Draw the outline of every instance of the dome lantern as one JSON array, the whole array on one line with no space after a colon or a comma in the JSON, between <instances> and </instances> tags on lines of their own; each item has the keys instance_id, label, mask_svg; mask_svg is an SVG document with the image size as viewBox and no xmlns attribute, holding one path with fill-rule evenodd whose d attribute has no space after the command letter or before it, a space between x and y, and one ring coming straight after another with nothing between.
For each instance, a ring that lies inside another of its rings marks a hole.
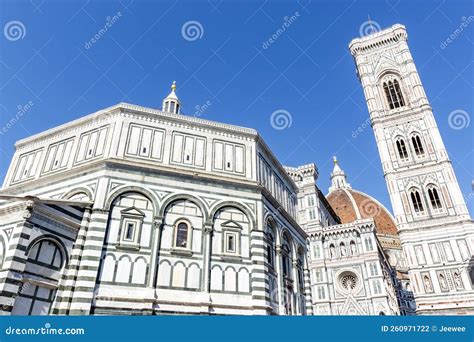
<instances>
[{"instance_id":1,"label":"dome lantern","mask_svg":"<svg viewBox=\"0 0 474 342\"><path fill-rule=\"evenodd\" d=\"M180 114L180 102L175 92L176 88L176 81L173 81L173 82L171 86L171 93L163 100L162 111L165 112L175 114Z\"/></svg>"},{"instance_id":2,"label":"dome lantern","mask_svg":"<svg viewBox=\"0 0 474 342\"><path fill-rule=\"evenodd\" d=\"M329 189L329 192L333 191L333 190L342 188L351 189L350 185L347 181L345 173L340 167L337 159L335 155L333 158L334 163L334 167L332 172L331 175L331 181L332 185Z\"/></svg>"}]
</instances>

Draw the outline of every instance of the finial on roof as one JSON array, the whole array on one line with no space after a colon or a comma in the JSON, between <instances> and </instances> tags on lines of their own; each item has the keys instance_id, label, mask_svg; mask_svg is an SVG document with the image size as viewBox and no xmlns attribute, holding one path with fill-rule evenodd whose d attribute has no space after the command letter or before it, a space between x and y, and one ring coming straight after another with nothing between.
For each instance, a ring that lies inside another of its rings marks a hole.
<instances>
[{"instance_id":1,"label":"finial on roof","mask_svg":"<svg viewBox=\"0 0 474 342\"><path fill-rule=\"evenodd\" d=\"M162 111L174 114L179 114L180 112L180 102L175 92L176 88L176 81L173 81L173 82L171 86L171 91L169 95L163 100Z\"/></svg>"},{"instance_id":2,"label":"finial on roof","mask_svg":"<svg viewBox=\"0 0 474 342\"><path fill-rule=\"evenodd\" d=\"M368 21L370 32L370 34L377 32L377 30L378 29L374 28L373 22L370 17L369 13L368 16Z\"/></svg>"},{"instance_id":3,"label":"finial on roof","mask_svg":"<svg viewBox=\"0 0 474 342\"><path fill-rule=\"evenodd\" d=\"M334 167L332 172L331 173L331 182L332 184L328 191L330 192L337 189L343 188L350 189L351 187L349 183L347 183L347 181L345 173L341 168L338 163L337 157L333 156Z\"/></svg>"}]
</instances>

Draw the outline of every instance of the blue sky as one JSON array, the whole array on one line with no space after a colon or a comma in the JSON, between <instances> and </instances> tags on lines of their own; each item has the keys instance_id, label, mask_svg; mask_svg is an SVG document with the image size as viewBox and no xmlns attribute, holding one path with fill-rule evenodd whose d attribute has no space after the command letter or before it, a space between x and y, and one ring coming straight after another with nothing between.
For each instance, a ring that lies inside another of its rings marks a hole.
<instances>
[{"instance_id":1,"label":"blue sky","mask_svg":"<svg viewBox=\"0 0 474 342\"><path fill-rule=\"evenodd\" d=\"M353 188L369 193L391 209L372 130L368 127L355 134L359 127L365 126L368 115L361 87L355 73L354 61L348 50L348 43L366 28L367 16L371 17L374 27L384 28L400 22L407 27L410 47L455 169L461 188L473 213L473 123L460 129L452 129L447 118L452 111L460 111L464 119L469 120L474 111L473 48L474 14L472 1L350 1L180 1L174 2L130 1L4 1L0 1L0 23L4 30L0 39L0 126L4 127L20 108L30 105L19 121L0 135L0 178L4 176L14 151L15 141L122 101L158 108L172 81L176 79L183 113L211 120L256 128L283 164L295 166L315 162L320 170L319 187L327 194L333 154L337 156ZM281 130L273 129L270 119L272 114L280 109L291 114L291 126ZM183 26L190 21L197 21L198 36L192 29L183 35ZM20 34L5 29L10 21L20 21ZM292 23L272 42L268 41L286 21ZM449 44L445 42L464 22L468 24ZM94 42L90 41L108 22L110 27Z\"/></svg>"}]
</instances>

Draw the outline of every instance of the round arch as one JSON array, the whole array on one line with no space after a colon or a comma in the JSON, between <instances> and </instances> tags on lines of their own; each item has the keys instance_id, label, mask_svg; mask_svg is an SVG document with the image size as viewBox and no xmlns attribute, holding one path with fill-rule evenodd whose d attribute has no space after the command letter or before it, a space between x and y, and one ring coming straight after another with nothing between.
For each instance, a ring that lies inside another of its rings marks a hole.
<instances>
[{"instance_id":1,"label":"round arch","mask_svg":"<svg viewBox=\"0 0 474 342\"><path fill-rule=\"evenodd\" d=\"M271 213L267 213L264 218L263 223L264 221L264 230L265 234L267 231L267 227L270 225L273 236L274 239L276 244L279 244L279 240L278 225L275 219Z\"/></svg>"},{"instance_id":2,"label":"round arch","mask_svg":"<svg viewBox=\"0 0 474 342\"><path fill-rule=\"evenodd\" d=\"M50 241L56 245L62 254L63 258L61 268L65 266L68 262L69 258L65 244L57 237L51 234L44 234L33 239L26 249L25 251L25 255L28 256L32 248L38 243L43 242L41 241L46 240Z\"/></svg>"},{"instance_id":3,"label":"round arch","mask_svg":"<svg viewBox=\"0 0 474 342\"><path fill-rule=\"evenodd\" d=\"M111 193L109 195L105 203L104 209L109 210L116 199L120 196L126 193L131 193L135 192L140 194L147 198L152 203L153 207L153 212L155 216L158 210L159 205L159 201L153 193L148 190L141 187L133 186L125 186L115 190Z\"/></svg>"},{"instance_id":4,"label":"round arch","mask_svg":"<svg viewBox=\"0 0 474 342\"><path fill-rule=\"evenodd\" d=\"M226 207L234 207L240 210L246 214L250 224L251 225L250 230L257 229L255 218L252 212L248 207L241 203L233 201L226 201L216 204L211 210L209 218L213 220L218 211Z\"/></svg>"},{"instance_id":5,"label":"round arch","mask_svg":"<svg viewBox=\"0 0 474 342\"><path fill-rule=\"evenodd\" d=\"M379 84L383 79L384 77L389 76L393 76L401 80L402 78L400 71L394 68L388 68L381 70L376 76L376 78Z\"/></svg>"},{"instance_id":6,"label":"round arch","mask_svg":"<svg viewBox=\"0 0 474 342\"><path fill-rule=\"evenodd\" d=\"M188 200L192 202L198 206L201 210L203 217L204 222L208 222L209 215L208 211L204 204L198 197L188 194L173 194L166 198L163 202L161 206L158 211L157 216L162 217L164 217L166 211L170 205L174 202L178 200Z\"/></svg>"},{"instance_id":7,"label":"round arch","mask_svg":"<svg viewBox=\"0 0 474 342\"><path fill-rule=\"evenodd\" d=\"M289 230L285 227L280 231L280 244L281 246L284 240L284 236L287 236L286 242L287 241L289 246L287 246L291 249L290 252L292 258L295 258L296 254L296 248L295 241Z\"/></svg>"},{"instance_id":8,"label":"round arch","mask_svg":"<svg viewBox=\"0 0 474 342\"><path fill-rule=\"evenodd\" d=\"M69 199L73 196L77 194L83 193L86 195L87 195L89 201L92 201L93 199L93 194L91 190L85 187L76 187L78 188L74 188L68 191L61 196L61 199Z\"/></svg>"}]
</instances>

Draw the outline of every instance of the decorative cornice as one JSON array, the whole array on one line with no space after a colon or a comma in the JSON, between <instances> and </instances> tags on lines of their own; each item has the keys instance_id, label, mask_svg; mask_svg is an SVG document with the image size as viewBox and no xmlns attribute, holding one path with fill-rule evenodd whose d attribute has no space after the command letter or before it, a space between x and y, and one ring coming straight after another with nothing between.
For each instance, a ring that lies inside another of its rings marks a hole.
<instances>
[{"instance_id":1,"label":"decorative cornice","mask_svg":"<svg viewBox=\"0 0 474 342\"><path fill-rule=\"evenodd\" d=\"M179 114L173 114L154 109L126 103L119 103L119 104L103 109L83 117L26 138L18 141L14 146L19 150L27 144L30 146L46 142L50 138L54 138L68 136L78 131L90 126L95 126L99 123L107 120L114 115L119 114L123 116L132 115L136 115L147 119L150 121L173 123L187 127L213 128L212 129L234 134L234 137L239 137L245 135L250 138L255 138L258 132L253 129L227 124Z\"/></svg>"},{"instance_id":2,"label":"decorative cornice","mask_svg":"<svg viewBox=\"0 0 474 342\"><path fill-rule=\"evenodd\" d=\"M374 50L386 47L399 42L400 41L407 41L407 34L405 26L400 24L396 24L388 28L363 37L353 39L349 44L349 48L353 56L356 56L361 53L365 53L370 52Z\"/></svg>"}]
</instances>

